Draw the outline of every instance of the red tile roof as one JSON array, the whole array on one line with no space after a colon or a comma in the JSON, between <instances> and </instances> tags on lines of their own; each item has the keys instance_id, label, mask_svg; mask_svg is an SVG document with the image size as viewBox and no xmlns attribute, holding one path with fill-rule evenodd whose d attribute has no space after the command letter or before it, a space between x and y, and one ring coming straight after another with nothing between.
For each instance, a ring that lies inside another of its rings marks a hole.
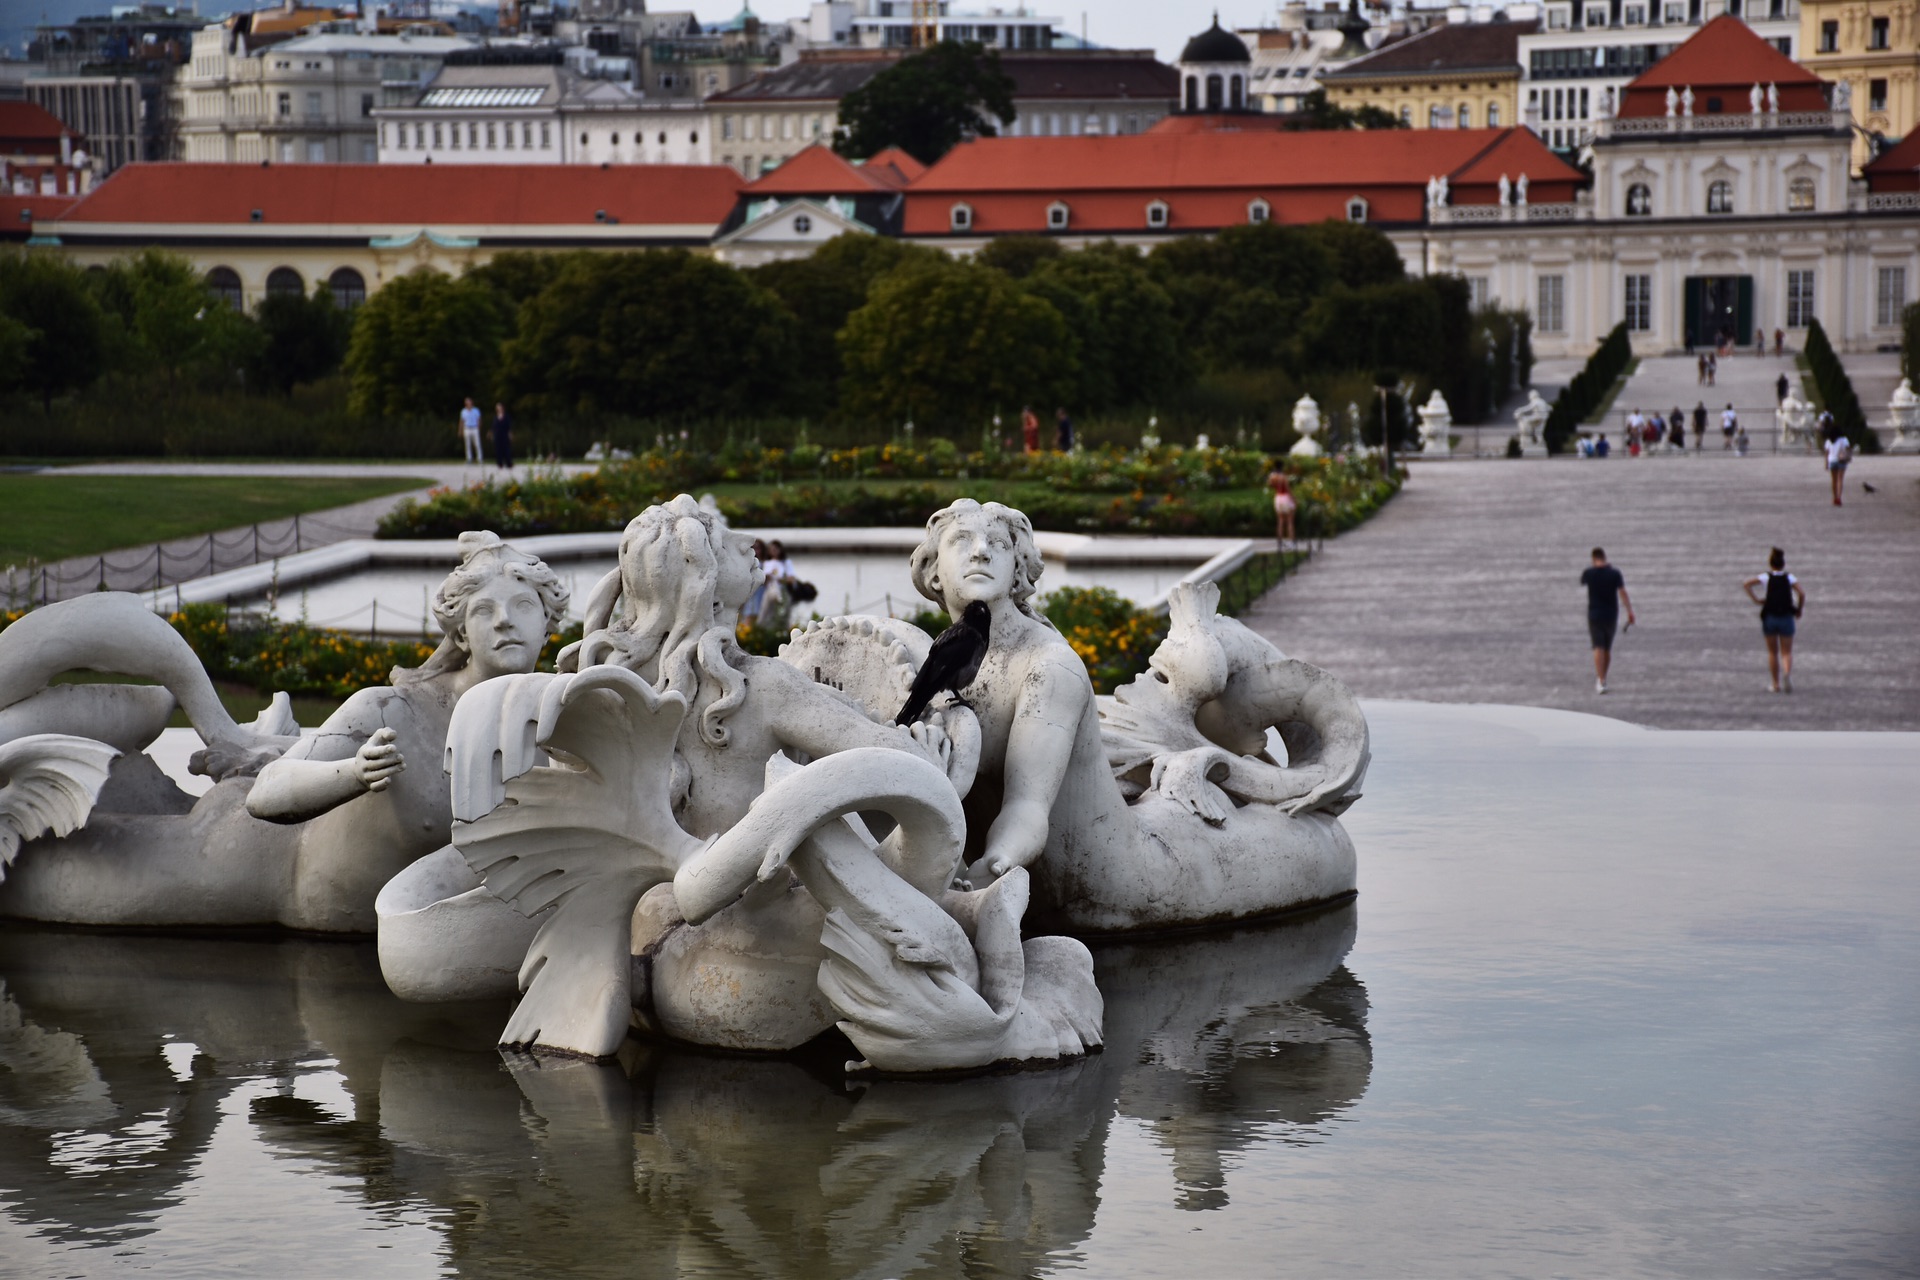
<instances>
[{"instance_id":1,"label":"red tile roof","mask_svg":"<svg viewBox=\"0 0 1920 1280\"><path fill-rule=\"evenodd\" d=\"M266 226L329 226L416 228L587 226L614 221L631 228L668 225L712 227L726 218L743 183L737 172L725 166L427 165L137 163L122 167L73 208L61 228L84 229L85 224L150 224L253 225L255 209Z\"/></svg>"},{"instance_id":2,"label":"red tile roof","mask_svg":"<svg viewBox=\"0 0 1920 1280\"><path fill-rule=\"evenodd\" d=\"M1783 113L1826 110L1825 82L1778 50L1738 18L1724 14L1711 20L1679 47L1624 87L1620 116L1664 116L1666 90L1694 89L1696 114L1710 114L1709 97L1719 98L1721 113L1748 113L1752 85L1777 85Z\"/></svg>"},{"instance_id":3,"label":"red tile roof","mask_svg":"<svg viewBox=\"0 0 1920 1280\"><path fill-rule=\"evenodd\" d=\"M1164 116L1153 124L1146 132L1154 134L1187 134L1217 132L1261 131L1285 131L1296 122L1296 116L1262 112L1239 113L1193 114L1180 113Z\"/></svg>"},{"instance_id":4,"label":"red tile roof","mask_svg":"<svg viewBox=\"0 0 1920 1280\"><path fill-rule=\"evenodd\" d=\"M1527 175L1533 203L1569 203L1584 178L1526 129L1155 133L1118 137L1058 137L987 139L961 144L909 188L904 230L909 235L947 235L952 204L970 204L976 235L1044 231L1047 207L1057 199L1070 204L1071 232L1146 232L1145 207L1155 199L1168 203L1171 231L1212 229L1247 222L1247 206L1255 197L1267 201L1274 221L1299 223L1346 216L1347 201L1356 194L1369 202L1371 222L1417 222L1424 218L1427 181L1433 176L1447 175L1454 205L1489 204L1496 201L1498 177Z\"/></svg>"},{"instance_id":5,"label":"red tile roof","mask_svg":"<svg viewBox=\"0 0 1920 1280\"><path fill-rule=\"evenodd\" d=\"M897 147L888 147L869 158L864 167L894 188L903 187L925 173L927 166L905 151Z\"/></svg>"},{"instance_id":6,"label":"red tile roof","mask_svg":"<svg viewBox=\"0 0 1920 1280\"><path fill-rule=\"evenodd\" d=\"M856 166L824 145L816 143L807 147L774 170L745 186L741 193L748 196L845 195L896 190L900 184L890 181L870 165Z\"/></svg>"},{"instance_id":7,"label":"red tile roof","mask_svg":"<svg viewBox=\"0 0 1920 1280\"><path fill-rule=\"evenodd\" d=\"M36 224L43 224L61 215L77 201L78 197L60 196L23 196L0 194L0 241L21 241L36 233Z\"/></svg>"},{"instance_id":8,"label":"red tile roof","mask_svg":"<svg viewBox=\"0 0 1920 1280\"><path fill-rule=\"evenodd\" d=\"M35 103L24 101L0 101L0 151L6 151L9 143L24 142L57 142L63 135L78 139L80 135L65 125L59 118Z\"/></svg>"},{"instance_id":9,"label":"red tile roof","mask_svg":"<svg viewBox=\"0 0 1920 1280\"><path fill-rule=\"evenodd\" d=\"M1915 129L1903 140L1864 167L1863 174L1872 192L1907 192L1920 191L1920 129Z\"/></svg>"}]
</instances>

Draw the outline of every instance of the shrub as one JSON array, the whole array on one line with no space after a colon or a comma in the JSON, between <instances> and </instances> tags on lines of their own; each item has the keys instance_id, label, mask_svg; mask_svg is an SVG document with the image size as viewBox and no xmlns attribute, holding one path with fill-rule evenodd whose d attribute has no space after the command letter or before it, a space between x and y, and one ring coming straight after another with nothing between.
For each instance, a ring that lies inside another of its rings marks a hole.
<instances>
[{"instance_id":1,"label":"shrub","mask_svg":"<svg viewBox=\"0 0 1920 1280\"><path fill-rule=\"evenodd\" d=\"M1879 453L1878 436L1869 425L1842 362L1834 351L1819 321L1815 319L1809 322L1805 355L1824 408L1832 415L1837 429L1850 440L1863 453Z\"/></svg>"},{"instance_id":2,"label":"shrub","mask_svg":"<svg viewBox=\"0 0 1920 1280\"><path fill-rule=\"evenodd\" d=\"M1623 320L1610 332L1580 371L1554 401L1543 429L1543 439L1550 454L1562 452L1576 433L1579 426L1603 403L1614 382L1627 367L1632 358L1631 343Z\"/></svg>"}]
</instances>

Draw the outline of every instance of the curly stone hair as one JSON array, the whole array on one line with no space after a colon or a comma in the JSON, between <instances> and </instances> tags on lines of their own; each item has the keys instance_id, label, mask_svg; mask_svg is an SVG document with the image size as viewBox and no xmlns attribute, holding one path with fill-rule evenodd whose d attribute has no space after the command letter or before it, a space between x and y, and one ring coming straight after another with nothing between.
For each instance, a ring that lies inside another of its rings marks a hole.
<instances>
[{"instance_id":1,"label":"curly stone hair","mask_svg":"<svg viewBox=\"0 0 1920 1280\"><path fill-rule=\"evenodd\" d=\"M560 630L566 615L570 594L550 567L538 558L510 547L492 532L468 532L460 535L461 562L441 583L433 599L431 609L443 632L443 639L428 659L417 668L395 667L389 679L397 686L421 682L466 667L471 655L465 626L467 606L472 595L503 574L530 586L546 611L546 628L550 633Z\"/></svg>"}]
</instances>

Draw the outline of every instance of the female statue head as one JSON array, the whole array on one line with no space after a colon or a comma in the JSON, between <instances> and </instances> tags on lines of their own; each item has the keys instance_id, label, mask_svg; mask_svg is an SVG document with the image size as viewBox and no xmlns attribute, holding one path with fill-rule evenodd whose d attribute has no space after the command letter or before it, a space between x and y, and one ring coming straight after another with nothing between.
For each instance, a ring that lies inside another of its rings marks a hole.
<instances>
[{"instance_id":1,"label":"female statue head","mask_svg":"<svg viewBox=\"0 0 1920 1280\"><path fill-rule=\"evenodd\" d=\"M594 631L582 645L579 666L610 661L643 673L651 666L656 689L679 691L693 703L704 680L721 688L721 695L702 715L701 732L716 747L728 740L722 721L745 697L745 683L733 660L741 657L732 623L751 592L756 574L752 538L729 531L720 515L684 495L647 509L630 522L622 537L619 555L619 602L604 626Z\"/></svg>"},{"instance_id":2,"label":"female statue head","mask_svg":"<svg viewBox=\"0 0 1920 1280\"><path fill-rule=\"evenodd\" d=\"M951 613L973 600L1005 596L1028 617L1040 618L1031 603L1045 565L1035 543L1031 523L1023 512L996 502L981 503L963 497L928 519L925 535L910 557L911 581L924 597L948 607Z\"/></svg>"},{"instance_id":3,"label":"female statue head","mask_svg":"<svg viewBox=\"0 0 1920 1280\"><path fill-rule=\"evenodd\" d=\"M443 632L443 639L427 661L417 668L396 668L390 678L396 686L417 683L477 664L485 676L533 670L548 635L558 630L564 622L570 593L542 560L510 547L492 532L470 532L460 535L461 562L440 585L432 601L432 610Z\"/></svg>"}]
</instances>

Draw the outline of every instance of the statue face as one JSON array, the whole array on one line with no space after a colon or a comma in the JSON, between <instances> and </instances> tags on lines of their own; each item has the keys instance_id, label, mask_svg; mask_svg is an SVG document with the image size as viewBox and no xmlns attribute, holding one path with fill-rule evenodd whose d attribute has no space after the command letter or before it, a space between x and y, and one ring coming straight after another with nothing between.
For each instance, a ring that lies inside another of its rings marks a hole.
<instances>
[{"instance_id":1,"label":"statue face","mask_svg":"<svg viewBox=\"0 0 1920 1280\"><path fill-rule=\"evenodd\" d=\"M469 598L464 621L471 662L483 680L495 675L533 672L546 639L546 610L533 588L509 575L500 574Z\"/></svg>"},{"instance_id":2,"label":"statue face","mask_svg":"<svg viewBox=\"0 0 1920 1280\"><path fill-rule=\"evenodd\" d=\"M723 536L717 559L716 593L720 602L723 615L728 616L737 612L748 600L758 580L758 563L753 548L753 537L729 530Z\"/></svg>"},{"instance_id":3,"label":"statue face","mask_svg":"<svg viewBox=\"0 0 1920 1280\"><path fill-rule=\"evenodd\" d=\"M935 566L942 595L962 607L975 601L992 602L1011 597L1016 575L1016 559L1013 537L1002 521L983 513L972 513L955 518L942 533Z\"/></svg>"}]
</instances>

